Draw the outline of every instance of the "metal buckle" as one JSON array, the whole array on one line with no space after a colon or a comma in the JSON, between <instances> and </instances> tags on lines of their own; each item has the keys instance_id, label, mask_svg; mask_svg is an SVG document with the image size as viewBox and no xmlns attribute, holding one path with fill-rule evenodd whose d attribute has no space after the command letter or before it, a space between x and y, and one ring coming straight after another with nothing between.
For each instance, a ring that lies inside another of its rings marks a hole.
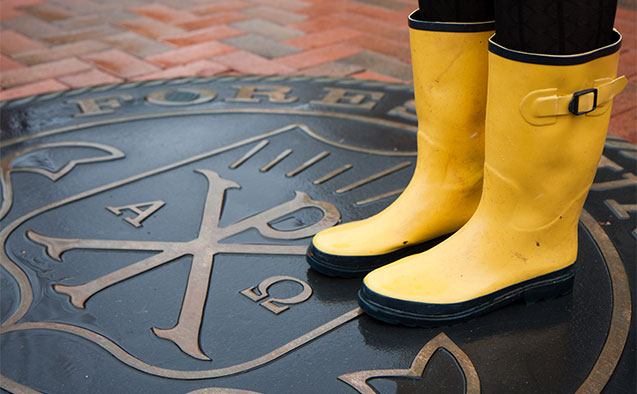
<instances>
[{"instance_id":1,"label":"metal buckle","mask_svg":"<svg viewBox=\"0 0 637 394\"><path fill-rule=\"evenodd\" d=\"M598 108L597 107L598 91L595 87L591 89L583 90L574 93L572 98L568 106L568 111L575 115L579 115L586 114L593 111ZM594 93L593 105L591 109L586 111L579 111L579 97L590 93Z\"/></svg>"}]
</instances>

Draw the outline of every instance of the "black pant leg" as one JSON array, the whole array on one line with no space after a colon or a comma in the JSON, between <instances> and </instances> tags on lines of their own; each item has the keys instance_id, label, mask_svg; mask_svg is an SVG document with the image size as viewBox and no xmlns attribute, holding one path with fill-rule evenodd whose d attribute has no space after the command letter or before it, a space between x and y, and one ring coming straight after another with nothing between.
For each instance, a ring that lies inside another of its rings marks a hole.
<instances>
[{"instance_id":1,"label":"black pant leg","mask_svg":"<svg viewBox=\"0 0 637 394\"><path fill-rule=\"evenodd\" d=\"M420 12L420 19L425 21L440 22L476 22L493 21L494 17L494 5L493 0L418 0Z\"/></svg>"},{"instance_id":2,"label":"black pant leg","mask_svg":"<svg viewBox=\"0 0 637 394\"><path fill-rule=\"evenodd\" d=\"M574 54L587 52L611 43L613 26L617 4L617 0L495 0L496 42L510 49L536 53L562 55Z\"/></svg>"}]
</instances>

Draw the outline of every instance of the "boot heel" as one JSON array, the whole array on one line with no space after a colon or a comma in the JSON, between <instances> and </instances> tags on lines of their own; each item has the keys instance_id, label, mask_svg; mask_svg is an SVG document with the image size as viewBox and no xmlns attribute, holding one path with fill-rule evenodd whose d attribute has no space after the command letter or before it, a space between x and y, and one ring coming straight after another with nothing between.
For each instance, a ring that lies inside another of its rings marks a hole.
<instances>
[{"instance_id":1,"label":"boot heel","mask_svg":"<svg viewBox=\"0 0 637 394\"><path fill-rule=\"evenodd\" d=\"M528 290L523 294L523 298L526 303L534 303L544 299L551 299L568 294L572 291L574 280L574 275L571 275L565 278L551 281Z\"/></svg>"}]
</instances>

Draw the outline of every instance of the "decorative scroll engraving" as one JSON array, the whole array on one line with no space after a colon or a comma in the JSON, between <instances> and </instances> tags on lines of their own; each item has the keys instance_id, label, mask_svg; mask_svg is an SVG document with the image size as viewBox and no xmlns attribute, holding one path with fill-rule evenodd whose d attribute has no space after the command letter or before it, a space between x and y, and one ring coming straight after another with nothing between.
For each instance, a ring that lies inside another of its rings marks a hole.
<instances>
[{"instance_id":1,"label":"decorative scroll engraving","mask_svg":"<svg viewBox=\"0 0 637 394\"><path fill-rule=\"evenodd\" d=\"M305 301L311 297L312 293L312 288L305 282L296 278L288 276L275 276L264 280L256 287L251 287L240 291L241 294L256 302L268 297L269 297L268 291L269 287L276 283L284 281L291 281L300 284L302 287L302 291L296 296L284 299L271 298L259 304L274 313L279 314L290 308L287 306L280 307L274 303L288 305L297 304Z\"/></svg>"},{"instance_id":2,"label":"decorative scroll engraving","mask_svg":"<svg viewBox=\"0 0 637 394\"><path fill-rule=\"evenodd\" d=\"M3 375L0 375L0 387L10 393L21 394L44 394L31 388L21 384Z\"/></svg>"},{"instance_id":3,"label":"decorative scroll engraving","mask_svg":"<svg viewBox=\"0 0 637 394\"><path fill-rule=\"evenodd\" d=\"M219 243L224 239L252 228L258 230L263 236L274 239L298 239L307 237L325 228L333 226L340 217L340 213L332 204L312 200L307 194L297 191L294 199L223 228L218 227L226 190L241 187L235 182L221 178L216 172L208 170L196 170L208 180L209 188L198 238L188 242L166 242L55 238L38 234L32 231L27 232L28 238L45 246L49 256L59 260L64 252L73 249L135 250L156 251L160 253L84 284L75 286L55 285L54 290L69 295L72 304L79 308L83 308L86 301L95 294L115 284L186 255L192 255L193 259L183 302L177 325L169 329L152 328L155 335L173 342L184 352L197 359L210 360L199 348L199 333L215 255L219 253L263 254L304 254L306 246L282 245L233 244ZM277 231L267 224L278 218L307 207L319 208L323 213L322 219L311 225L292 231Z\"/></svg>"},{"instance_id":4,"label":"decorative scroll engraving","mask_svg":"<svg viewBox=\"0 0 637 394\"><path fill-rule=\"evenodd\" d=\"M140 203L117 207L107 206L106 209L118 216L121 215L123 210L128 210L132 211L137 215L133 218L129 217L124 217L123 219L130 224L137 228L141 227L144 220L145 220L158 210L165 205L165 202L160 200L155 201ZM145 207L149 207L145 209L141 209Z\"/></svg>"},{"instance_id":5,"label":"decorative scroll engraving","mask_svg":"<svg viewBox=\"0 0 637 394\"><path fill-rule=\"evenodd\" d=\"M480 383L477 372L470 359L446 334L441 333L427 343L418 353L414 359L409 369L368 370L341 375L338 379L348 384L362 394L378 394L367 382L372 379L377 378L408 378L417 379L421 377L428 363L433 355L438 349L442 349L448 353L456 362L464 377L466 387L465 394L480 394Z\"/></svg>"},{"instance_id":6,"label":"decorative scroll engraving","mask_svg":"<svg viewBox=\"0 0 637 394\"><path fill-rule=\"evenodd\" d=\"M119 159L125 157L124 153L118 149L107 145L96 143L75 141L77 142L69 142L49 143L33 146L16 152L0 160L0 181L2 188L2 204L0 208L0 220L10 211L13 201L13 193L11 179L11 173L16 172L30 172L37 173L46 177L55 182L69 173L78 165L91 163L102 162ZM72 160L69 161L63 166L55 172L40 168L31 166L25 167L13 167L12 163L20 157L30 153L50 148L63 148L69 148L75 147L88 148L93 148L108 153L108 155L104 155Z\"/></svg>"},{"instance_id":7,"label":"decorative scroll engraving","mask_svg":"<svg viewBox=\"0 0 637 394\"><path fill-rule=\"evenodd\" d=\"M18 284L20 302L12 312L0 325L0 335L12 332L35 330L47 330L75 335L95 344L123 363L144 373L173 379L200 379L215 378L233 375L255 369L267 364L281 357L360 316L363 312L360 308L356 308L267 353L234 365L216 368L191 370L171 369L150 364L136 357L104 335L72 324L49 322L20 322L28 313L34 302L34 289L29 279L20 267L9 256L3 247L0 251L0 264ZM294 132L304 133L315 140L344 149L383 156L415 156L415 152L399 152L367 149L344 144L326 139L302 123L293 123L226 145L184 158L175 162L105 184L59 200L29 212L0 228L0 243L6 245L7 240L21 226L31 219L52 210L132 183L142 179L146 179L204 159L278 135ZM121 122L123 118L117 118L84 123L71 127L49 130L40 134L23 136L0 142L2 148L47 136L60 135L70 130ZM96 246L91 246L89 240L75 240L57 239L63 243L83 242L81 246L100 249L108 242L114 242L118 247L122 247L124 241L113 241L97 240ZM199 113L263 113L258 109L205 110ZM374 118L376 123L414 132L413 127ZM163 113L129 117L127 121L138 119L152 119L167 116ZM334 114L338 118L367 120L368 118L346 114ZM282 110L283 113L296 114L315 114L311 111ZM304 247L298 247L293 251L301 255L305 253ZM191 112L172 112L171 116L192 113ZM155 250L160 253L163 246L170 246L163 243ZM337 215L331 222L339 220ZM268 114L274 110L267 109Z\"/></svg>"}]
</instances>

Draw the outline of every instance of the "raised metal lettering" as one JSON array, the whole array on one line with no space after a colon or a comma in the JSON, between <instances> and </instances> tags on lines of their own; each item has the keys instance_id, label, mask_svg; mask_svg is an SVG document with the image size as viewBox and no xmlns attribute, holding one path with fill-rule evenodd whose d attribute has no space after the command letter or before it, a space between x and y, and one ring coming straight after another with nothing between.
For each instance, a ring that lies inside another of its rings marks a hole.
<instances>
[{"instance_id":1,"label":"raised metal lettering","mask_svg":"<svg viewBox=\"0 0 637 394\"><path fill-rule=\"evenodd\" d=\"M415 104L415 100L408 100L402 105L394 108L390 110L388 114L400 117L409 120L417 121L416 109Z\"/></svg>"},{"instance_id":2,"label":"raised metal lettering","mask_svg":"<svg viewBox=\"0 0 637 394\"><path fill-rule=\"evenodd\" d=\"M137 228L142 227L142 222L152 215L152 214L165 205L165 201L158 200L156 201L147 202L117 207L108 206L105 208L119 217L121 215L123 210L128 210L132 211L137 215L133 218L129 217L124 217L123 219L130 224ZM145 209L141 208L148 207Z\"/></svg>"},{"instance_id":3,"label":"raised metal lettering","mask_svg":"<svg viewBox=\"0 0 637 394\"><path fill-rule=\"evenodd\" d=\"M96 97L78 99L68 100L67 104L75 103L81 111L73 116L75 117L81 117L105 114L114 112L114 109L121 106L120 100L129 101L134 99L130 94L123 93L115 95Z\"/></svg>"},{"instance_id":4,"label":"raised metal lettering","mask_svg":"<svg viewBox=\"0 0 637 394\"><path fill-rule=\"evenodd\" d=\"M290 308L287 305L282 307L275 304L291 305L303 302L310 298L312 294L312 288L305 282L296 278L288 276L274 276L264 280L255 287L250 287L239 292L255 302L257 302L269 297L268 290L273 284L285 281L291 281L300 284L302 287L302 291L296 296L284 299L271 298L259 304L275 314L279 314Z\"/></svg>"},{"instance_id":5,"label":"raised metal lettering","mask_svg":"<svg viewBox=\"0 0 637 394\"><path fill-rule=\"evenodd\" d=\"M359 108L371 110L384 95L384 92L349 89L330 87L325 88L328 92L322 99L310 101L311 103L352 108Z\"/></svg>"},{"instance_id":6,"label":"raised metal lettering","mask_svg":"<svg viewBox=\"0 0 637 394\"><path fill-rule=\"evenodd\" d=\"M291 92L291 88L283 85L240 85L232 87L238 90L234 98L226 98L225 101L231 102L258 103L262 100L253 96L266 96L269 102L280 103L289 103L298 100L298 97L292 96L287 98L287 93Z\"/></svg>"},{"instance_id":7,"label":"raised metal lettering","mask_svg":"<svg viewBox=\"0 0 637 394\"><path fill-rule=\"evenodd\" d=\"M193 105L205 103L214 100L217 95L216 91L208 88L189 88L166 89L153 92L146 97L147 101L153 104L165 106L176 106Z\"/></svg>"}]
</instances>

